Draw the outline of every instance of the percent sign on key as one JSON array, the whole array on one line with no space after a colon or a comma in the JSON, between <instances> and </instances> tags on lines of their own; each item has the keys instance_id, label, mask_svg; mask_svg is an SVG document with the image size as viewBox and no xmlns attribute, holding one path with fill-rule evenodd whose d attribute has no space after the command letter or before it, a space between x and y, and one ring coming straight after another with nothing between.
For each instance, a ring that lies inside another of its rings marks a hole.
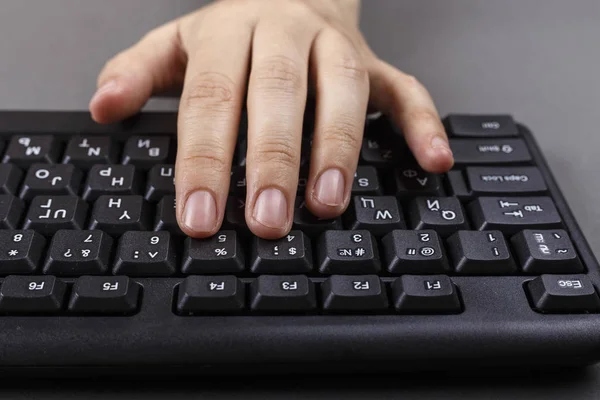
<instances>
[{"instance_id":1,"label":"percent sign on key","mask_svg":"<svg viewBox=\"0 0 600 400\"><path fill-rule=\"evenodd\" d=\"M218 248L214 250L217 256L223 256L227 255L227 250L226 252L225 248Z\"/></svg>"}]
</instances>

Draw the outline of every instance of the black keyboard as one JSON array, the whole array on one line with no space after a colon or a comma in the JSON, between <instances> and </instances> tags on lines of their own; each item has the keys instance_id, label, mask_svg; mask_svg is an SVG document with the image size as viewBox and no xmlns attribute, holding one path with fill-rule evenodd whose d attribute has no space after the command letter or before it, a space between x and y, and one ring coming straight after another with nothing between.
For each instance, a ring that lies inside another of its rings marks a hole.
<instances>
[{"instance_id":1,"label":"black keyboard","mask_svg":"<svg viewBox=\"0 0 600 400\"><path fill-rule=\"evenodd\" d=\"M48 112L1 112L0 123L0 371L17 374L56 371L67 377L93 371L109 374L148 373L252 373L274 371L323 372L452 369L477 366L584 365L600 360L600 278L597 264L529 130L508 116L451 115L444 119L457 164L447 175L429 174L419 167L395 128L383 117L368 120L350 206L341 218L318 220L306 208L302 197L307 171L304 161L291 233L277 241L253 237L244 222L245 170L245 132L241 132L232 173L230 195L223 228L211 238L200 240L184 237L175 220L174 174L176 114L149 112L117 125L96 126L86 113ZM310 136L306 134L304 160L308 159Z\"/></svg>"}]
</instances>

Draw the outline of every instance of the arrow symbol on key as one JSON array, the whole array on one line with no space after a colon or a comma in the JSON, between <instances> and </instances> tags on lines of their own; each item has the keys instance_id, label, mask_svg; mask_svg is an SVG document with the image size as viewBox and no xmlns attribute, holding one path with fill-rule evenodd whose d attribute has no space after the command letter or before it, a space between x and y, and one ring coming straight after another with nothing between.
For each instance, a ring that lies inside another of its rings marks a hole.
<instances>
[{"instance_id":1,"label":"arrow symbol on key","mask_svg":"<svg viewBox=\"0 0 600 400\"><path fill-rule=\"evenodd\" d=\"M158 252L153 252L155 253L149 252L148 251L148 255L153 259L157 256Z\"/></svg>"}]
</instances>

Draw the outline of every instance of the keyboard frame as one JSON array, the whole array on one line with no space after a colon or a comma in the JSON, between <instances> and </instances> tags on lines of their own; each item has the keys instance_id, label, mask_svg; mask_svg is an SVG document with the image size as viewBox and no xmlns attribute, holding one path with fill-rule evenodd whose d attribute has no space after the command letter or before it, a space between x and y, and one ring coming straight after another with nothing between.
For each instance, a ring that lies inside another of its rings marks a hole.
<instances>
[{"instance_id":1,"label":"keyboard frame","mask_svg":"<svg viewBox=\"0 0 600 400\"><path fill-rule=\"evenodd\" d=\"M404 370L455 370L459 368L553 366L582 366L600 361L600 314L561 314L543 315L532 310L523 287L534 276L453 276L465 305L463 313L455 315L393 315L221 316L180 317L173 313L174 287L184 278L135 278L143 287L143 299L139 313L128 317L100 316L0 316L0 371L10 375L34 375L70 377L81 375L152 374L165 375L294 372L390 372ZM0 111L0 137L16 134L53 134L63 138L75 134L116 134L117 141L124 141L129 134L163 134L176 132L176 113L145 113L120 124L105 126L95 125L86 112L30 112ZM600 290L600 269L530 130L519 123L518 128L545 180L552 197L592 282Z\"/></svg>"}]
</instances>

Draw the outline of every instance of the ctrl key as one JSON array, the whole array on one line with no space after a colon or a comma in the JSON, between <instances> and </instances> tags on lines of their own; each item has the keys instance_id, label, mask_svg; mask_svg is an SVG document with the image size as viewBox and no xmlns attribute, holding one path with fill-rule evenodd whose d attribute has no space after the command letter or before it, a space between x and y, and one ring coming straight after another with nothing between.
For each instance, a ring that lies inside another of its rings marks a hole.
<instances>
[{"instance_id":1,"label":"ctrl key","mask_svg":"<svg viewBox=\"0 0 600 400\"><path fill-rule=\"evenodd\" d=\"M67 288L66 283L57 279L53 276L24 276L12 275L5 278L0 288L0 313L17 314L54 313L61 310Z\"/></svg>"},{"instance_id":2,"label":"ctrl key","mask_svg":"<svg viewBox=\"0 0 600 400\"><path fill-rule=\"evenodd\" d=\"M528 282L527 287L532 303L534 309L543 313L566 313L589 312L598 312L600 309L600 299L592 283L586 275L579 274L575 275L550 275L542 275Z\"/></svg>"},{"instance_id":3,"label":"ctrl key","mask_svg":"<svg viewBox=\"0 0 600 400\"><path fill-rule=\"evenodd\" d=\"M140 285L125 276L103 277L105 276L81 276L74 284L68 308L70 312L88 314L129 314L133 313L137 310L140 291Z\"/></svg>"}]
</instances>

